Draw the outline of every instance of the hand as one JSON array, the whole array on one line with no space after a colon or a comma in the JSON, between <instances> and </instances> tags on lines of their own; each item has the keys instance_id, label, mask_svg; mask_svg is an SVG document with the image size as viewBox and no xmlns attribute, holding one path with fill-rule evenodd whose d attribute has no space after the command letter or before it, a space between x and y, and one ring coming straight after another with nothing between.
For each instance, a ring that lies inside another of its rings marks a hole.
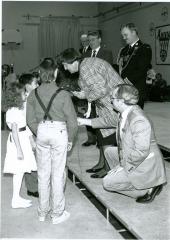
<instances>
[{"instance_id":1,"label":"hand","mask_svg":"<svg viewBox=\"0 0 170 240\"><path fill-rule=\"evenodd\" d=\"M85 92L83 91L77 92L79 91L73 91L73 93L72 91L73 95L80 99L85 99Z\"/></svg>"},{"instance_id":2,"label":"hand","mask_svg":"<svg viewBox=\"0 0 170 240\"><path fill-rule=\"evenodd\" d=\"M84 113L84 115L86 119L90 117L91 111L86 111L88 112Z\"/></svg>"},{"instance_id":3,"label":"hand","mask_svg":"<svg viewBox=\"0 0 170 240\"><path fill-rule=\"evenodd\" d=\"M91 119L79 118L77 118L78 126L83 126L84 125L91 126Z\"/></svg>"},{"instance_id":4,"label":"hand","mask_svg":"<svg viewBox=\"0 0 170 240\"><path fill-rule=\"evenodd\" d=\"M33 136L28 137L30 138L30 140L31 146L33 151L35 151L36 147L36 143Z\"/></svg>"},{"instance_id":5,"label":"hand","mask_svg":"<svg viewBox=\"0 0 170 240\"><path fill-rule=\"evenodd\" d=\"M67 151L70 151L72 148L72 142L68 142L67 149Z\"/></svg>"},{"instance_id":6,"label":"hand","mask_svg":"<svg viewBox=\"0 0 170 240\"><path fill-rule=\"evenodd\" d=\"M89 118L91 113L91 103L88 102L88 109L86 113L83 115L87 118Z\"/></svg>"},{"instance_id":7,"label":"hand","mask_svg":"<svg viewBox=\"0 0 170 240\"><path fill-rule=\"evenodd\" d=\"M19 150L17 153L17 159L19 160L23 160L24 158L24 156L22 150Z\"/></svg>"}]
</instances>

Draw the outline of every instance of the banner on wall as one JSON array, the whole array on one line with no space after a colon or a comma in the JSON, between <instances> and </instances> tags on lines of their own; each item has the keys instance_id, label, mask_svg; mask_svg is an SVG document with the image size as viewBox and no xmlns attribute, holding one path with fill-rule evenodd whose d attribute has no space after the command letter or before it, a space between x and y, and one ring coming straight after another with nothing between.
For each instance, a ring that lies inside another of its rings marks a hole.
<instances>
[{"instance_id":1,"label":"banner on wall","mask_svg":"<svg viewBox=\"0 0 170 240\"><path fill-rule=\"evenodd\" d=\"M160 26L156 27L155 34L155 48L156 64L159 65L170 65L170 24L168 25Z\"/></svg>"}]
</instances>

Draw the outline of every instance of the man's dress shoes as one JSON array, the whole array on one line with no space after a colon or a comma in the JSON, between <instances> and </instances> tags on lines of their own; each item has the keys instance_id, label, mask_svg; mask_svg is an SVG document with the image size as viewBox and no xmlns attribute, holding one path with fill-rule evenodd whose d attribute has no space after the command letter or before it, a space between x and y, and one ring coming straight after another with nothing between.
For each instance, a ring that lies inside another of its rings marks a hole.
<instances>
[{"instance_id":1,"label":"man's dress shoes","mask_svg":"<svg viewBox=\"0 0 170 240\"><path fill-rule=\"evenodd\" d=\"M153 187L152 191L150 193L146 193L144 196L140 197L139 196L136 200L136 202L141 203L149 203L153 201L156 195L158 195L161 191L163 187L163 185L158 185L160 186Z\"/></svg>"}]
</instances>

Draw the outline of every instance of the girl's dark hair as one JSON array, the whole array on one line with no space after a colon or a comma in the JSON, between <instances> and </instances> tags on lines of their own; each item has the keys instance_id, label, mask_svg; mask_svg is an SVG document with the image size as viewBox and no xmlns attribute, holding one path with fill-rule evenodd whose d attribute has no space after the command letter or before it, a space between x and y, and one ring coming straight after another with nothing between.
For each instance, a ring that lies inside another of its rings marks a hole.
<instances>
[{"instance_id":1,"label":"girl's dark hair","mask_svg":"<svg viewBox=\"0 0 170 240\"><path fill-rule=\"evenodd\" d=\"M16 108L22 109L23 107L23 103L22 94L21 94L24 90L24 86L21 84L17 82L14 82L10 84L9 85L5 92L3 93L2 98L2 105L3 111L7 111L9 109L13 107L18 107Z\"/></svg>"},{"instance_id":2,"label":"girl's dark hair","mask_svg":"<svg viewBox=\"0 0 170 240\"><path fill-rule=\"evenodd\" d=\"M31 84L33 80L34 76L35 75L28 73L24 73L26 74L22 74L19 78L19 83L25 86L27 84Z\"/></svg>"}]
</instances>

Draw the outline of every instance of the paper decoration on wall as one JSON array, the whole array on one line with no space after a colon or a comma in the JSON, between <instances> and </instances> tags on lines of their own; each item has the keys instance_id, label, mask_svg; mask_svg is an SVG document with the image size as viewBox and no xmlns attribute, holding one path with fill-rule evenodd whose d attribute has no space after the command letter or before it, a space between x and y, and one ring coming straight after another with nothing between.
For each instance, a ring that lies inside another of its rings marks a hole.
<instances>
[{"instance_id":1,"label":"paper decoration on wall","mask_svg":"<svg viewBox=\"0 0 170 240\"><path fill-rule=\"evenodd\" d=\"M155 38L156 52L155 57L156 55L156 64L161 65L170 65L170 24L168 25L167 25L156 27Z\"/></svg>"},{"instance_id":2,"label":"paper decoration on wall","mask_svg":"<svg viewBox=\"0 0 170 240\"><path fill-rule=\"evenodd\" d=\"M13 44L20 45L22 41L22 37L19 30L17 29L3 29L2 32L2 45Z\"/></svg>"}]
</instances>

